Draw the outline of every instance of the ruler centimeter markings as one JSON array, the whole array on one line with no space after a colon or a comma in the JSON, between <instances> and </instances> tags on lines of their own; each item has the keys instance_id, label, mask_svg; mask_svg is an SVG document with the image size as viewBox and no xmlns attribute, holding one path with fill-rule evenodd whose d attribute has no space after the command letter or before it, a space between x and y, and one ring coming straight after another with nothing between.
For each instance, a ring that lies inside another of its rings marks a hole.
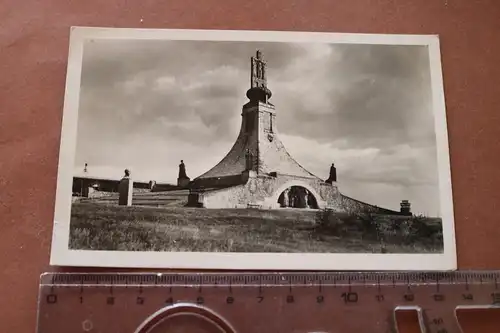
<instances>
[{"instance_id":1,"label":"ruler centimeter markings","mask_svg":"<svg viewBox=\"0 0 500 333\"><path fill-rule=\"evenodd\" d=\"M41 276L40 285L37 333L76 332L100 332L104 333L127 332L144 333L167 332L175 328L189 331L258 333L303 332L349 332L369 331L375 333L397 332L394 316L396 311L413 311L418 315L422 333L461 333L456 318L457 309L500 307L500 292L498 288L499 271L484 272L383 272L379 273L339 272L298 273L292 272L234 273L48 273Z\"/></svg>"}]
</instances>

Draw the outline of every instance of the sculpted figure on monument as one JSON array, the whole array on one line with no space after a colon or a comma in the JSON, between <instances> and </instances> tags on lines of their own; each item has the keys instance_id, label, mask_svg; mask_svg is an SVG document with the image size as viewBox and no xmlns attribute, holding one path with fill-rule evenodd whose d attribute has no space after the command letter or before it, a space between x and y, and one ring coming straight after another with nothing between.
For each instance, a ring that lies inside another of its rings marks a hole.
<instances>
[{"instance_id":1,"label":"sculpted figure on monument","mask_svg":"<svg viewBox=\"0 0 500 333\"><path fill-rule=\"evenodd\" d=\"M187 175L185 165L182 159L181 162L179 165L179 172L177 181L177 185L181 187L185 187L189 185L190 179Z\"/></svg>"},{"instance_id":2,"label":"sculpted figure on monument","mask_svg":"<svg viewBox=\"0 0 500 333\"><path fill-rule=\"evenodd\" d=\"M260 63L261 67L261 77L264 81L268 81L266 79L266 70L267 64L264 62L262 62Z\"/></svg>"},{"instance_id":3,"label":"sculpted figure on monument","mask_svg":"<svg viewBox=\"0 0 500 333\"><path fill-rule=\"evenodd\" d=\"M283 206L286 207L290 206L289 205L289 191L290 190L286 189L283 194L284 194L283 202Z\"/></svg>"},{"instance_id":4,"label":"sculpted figure on monument","mask_svg":"<svg viewBox=\"0 0 500 333\"><path fill-rule=\"evenodd\" d=\"M329 178L326 181L327 183L332 184L332 183L337 181L336 169L334 165L334 163L333 162L330 168Z\"/></svg>"},{"instance_id":5,"label":"sculpted figure on monument","mask_svg":"<svg viewBox=\"0 0 500 333\"><path fill-rule=\"evenodd\" d=\"M178 177L179 179L183 179L188 178L186 172L186 168L184 163L182 159L181 162L179 165L179 173Z\"/></svg>"},{"instance_id":6,"label":"sculpted figure on monument","mask_svg":"<svg viewBox=\"0 0 500 333\"><path fill-rule=\"evenodd\" d=\"M262 58L262 54L260 50L258 50L255 57L252 57L251 59L252 87L266 87L265 76L265 70L266 64L263 60Z\"/></svg>"},{"instance_id":7,"label":"sculpted figure on monument","mask_svg":"<svg viewBox=\"0 0 500 333\"><path fill-rule=\"evenodd\" d=\"M253 166L253 155L248 149L245 154L246 171L251 170L252 170Z\"/></svg>"},{"instance_id":8,"label":"sculpted figure on monument","mask_svg":"<svg viewBox=\"0 0 500 333\"><path fill-rule=\"evenodd\" d=\"M294 187L292 187L289 189L288 196L289 200L288 203L288 207L290 207L294 208L296 204L296 192Z\"/></svg>"},{"instance_id":9,"label":"sculpted figure on monument","mask_svg":"<svg viewBox=\"0 0 500 333\"><path fill-rule=\"evenodd\" d=\"M314 199L315 201L314 197L311 192L308 191L308 195L307 199L309 208L315 208L314 201L315 203Z\"/></svg>"},{"instance_id":10,"label":"sculpted figure on monument","mask_svg":"<svg viewBox=\"0 0 500 333\"><path fill-rule=\"evenodd\" d=\"M266 102L270 99L272 95L271 91L267 88L267 82L266 73L267 65L264 59L260 50L256 50L256 55L251 57L251 84L250 88L247 92L247 97L252 101L257 101Z\"/></svg>"}]
</instances>

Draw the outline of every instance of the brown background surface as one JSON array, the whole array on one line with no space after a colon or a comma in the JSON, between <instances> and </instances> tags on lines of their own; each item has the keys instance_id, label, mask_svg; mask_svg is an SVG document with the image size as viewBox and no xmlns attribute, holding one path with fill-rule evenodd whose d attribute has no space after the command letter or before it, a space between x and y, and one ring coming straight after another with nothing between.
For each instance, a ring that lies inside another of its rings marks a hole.
<instances>
[{"instance_id":1,"label":"brown background surface","mask_svg":"<svg viewBox=\"0 0 500 333\"><path fill-rule=\"evenodd\" d=\"M1 0L0 5L0 261L2 269L0 280L0 332L34 332L35 326L38 281L40 273L56 269L48 266L52 226L58 154L70 26L233 29L268 30L290 30L364 33L440 34L449 132L459 265L459 269L500 269L500 228L495 206L499 201L500 175L498 168L500 153L500 2L496 0L321 0L272 1L200 0L138 1L116 0L99 1L55 0Z\"/></svg>"}]
</instances>

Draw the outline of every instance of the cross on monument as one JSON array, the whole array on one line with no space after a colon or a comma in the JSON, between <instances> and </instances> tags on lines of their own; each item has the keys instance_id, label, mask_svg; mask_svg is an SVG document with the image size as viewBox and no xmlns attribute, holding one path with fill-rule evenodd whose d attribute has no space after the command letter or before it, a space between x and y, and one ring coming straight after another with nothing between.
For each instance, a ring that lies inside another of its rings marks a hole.
<instances>
[{"instance_id":1,"label":"cross on monument","mask_svg":"<svg viewBox=\"0 0 500 333\"><path fill-rule=\"evenodd\" d=\"M256 50L256 56L251 57L251 88L267 88L267 79L266 75L267 63L263 59L261 50Z\"/></svg>"}]
</instances>

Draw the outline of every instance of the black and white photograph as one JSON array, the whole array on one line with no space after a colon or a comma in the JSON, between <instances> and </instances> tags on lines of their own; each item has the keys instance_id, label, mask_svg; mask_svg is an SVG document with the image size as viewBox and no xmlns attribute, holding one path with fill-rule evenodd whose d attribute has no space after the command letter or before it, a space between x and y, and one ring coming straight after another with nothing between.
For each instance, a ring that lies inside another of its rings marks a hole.
<instances>
[{"instance_id":1,"label":"black and white photograph","mask_svg":"<svg viewBox=\"0 0 500 333\"><path fill-rule=\"evenodd\" d=\"M445 104L438 36L246 31L142 29L73 27L71 31L62 128L51 261L52 265L228 269L405 270L447 270L456 268L455 237Z\"/></svg>"}]
</instances>

